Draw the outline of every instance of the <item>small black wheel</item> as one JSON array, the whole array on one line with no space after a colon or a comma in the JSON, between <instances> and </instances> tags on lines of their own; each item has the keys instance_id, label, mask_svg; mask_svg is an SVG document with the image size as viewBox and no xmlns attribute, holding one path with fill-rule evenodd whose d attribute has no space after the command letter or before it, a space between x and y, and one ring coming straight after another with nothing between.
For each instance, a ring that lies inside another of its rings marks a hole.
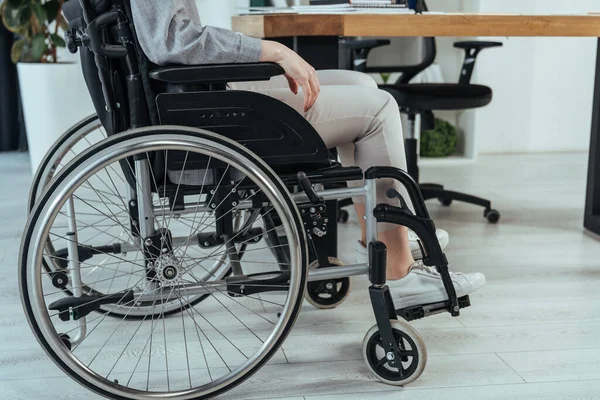
<instances>
[{"instance_id":1,"label":"small black wheel","mask_svg":"<svg viewBox=\"0 0 600 400\"><path fill-rule=\"evenodd\" d=\"M309 282L307 284L307 289L305 293L305 299L313 306L320 309L332 309L337 307L343 303L349 295L351 287L351 278L343 278L341 279L337 279ZM329 259L330 266L342 266L344 265L339 259L331 257ZM316 260L309 265L309 270L320 268L318 261Z\"/></svg>"},{"instance_id":2,"label":"small black wheel","mask_svg":"<svg viewBox=\"0 0 600 400\"><path fill-rule=\"evenodd\" d=\"M59 337L65 346L70 350L72 349L71 339L69 335L67 334L60 334Z\"/></svg>"},{"instance_id":3,"label":"small black wheel","mask_svg":"<svg viewBox=\"0 0 600 400\"><path fill-rule=\"evenodd\" d=\"M492 210L486 210L484 213L484 217L487 218L488 222L492 223L493 224L497 223L500 219L501 216L499 212L496 210L490 209Z\"/></svg>"},{"instance_id":4,"label":"small black wheel","mask_svg":"<svg viewBox=\"0 0 600 400\"><path fill-rule=\"evenodd\" d=\"M349 220L349 212L345 210L340 210L338 216L338 222L341 223L347 223Z\"/></svg>"},{"instance_id":5,"label":"small black wheel","mask_svg":"<svg viewBox=\"0 0 600 400\"><path fill-rule=\"evenodd\" d=\"M447 207L451 205L453 202L453 200L452 199L442 198L437 199L439 200L442 205Z\"/></svg>"},{"instance_id":6,"label":"small black wheel","mask_svg":"<svg viewBox=\"0 0 600 400\"><path fill-rule=\"evenodd\" d=\"M67 275L63 272L57 272L53 274L52 279L53 286L59 289L63 290L67 288L69 281L69 279Z\"/></svg>"},{"instance_id":7,"label":"small black wheel","mask_svg":"<svg viewBox=\"0 0 600 400\"><path fill-rule=\"evenodd\" d=\"M366 363L371 372L377 376L384 383L395 386L403 386L412 383L421 376L425 368L427 361L427 351L424 341L421 336L407 321L402 319L398 320L390 320L392 327L393 336L397 346L397 350L400 355L400 361L395 360L394 353L387 353L383 346L382 338L380 334L378 325L374 325L367 333L363 341L363 355Z\"/></svg>"}]
</instances>

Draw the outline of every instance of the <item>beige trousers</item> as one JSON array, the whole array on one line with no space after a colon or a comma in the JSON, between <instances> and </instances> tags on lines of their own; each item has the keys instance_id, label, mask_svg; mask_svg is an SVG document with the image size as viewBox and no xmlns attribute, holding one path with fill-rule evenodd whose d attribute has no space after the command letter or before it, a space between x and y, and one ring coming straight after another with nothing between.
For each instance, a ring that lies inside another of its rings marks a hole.
<instances>
[{"instance_id":1,"label":"beige trousers","mask_svg":"<svg viewBox=\"0 0 600 400\"><path fill-rule=\"evenodd\" d=\"M287 104L303 115L321 136L328 148L337 148L342 166L358 166L365 171L373 166L391 166L406 170L406 164L401 119L397 103L390 94L379 89L373 79L368 75L352 71L336 70L317 71L321 87L321 92L313 108L305 113L302 90L298 95L292 93L285 77L279 76L268 81L235 83L229 84L232 90L248 90L262 93L275 98ZM410 205L410 200L406 191L402 185L396 185L390 180L379 180L377 184L377 202L398 205L397 201L390 200L386 195L387 189L396 188ZM364 184L360 182L349 182L349 186L360 186ZM355 198L353 202L362 203L364 198Z\"/></svg>"}]
</instances>

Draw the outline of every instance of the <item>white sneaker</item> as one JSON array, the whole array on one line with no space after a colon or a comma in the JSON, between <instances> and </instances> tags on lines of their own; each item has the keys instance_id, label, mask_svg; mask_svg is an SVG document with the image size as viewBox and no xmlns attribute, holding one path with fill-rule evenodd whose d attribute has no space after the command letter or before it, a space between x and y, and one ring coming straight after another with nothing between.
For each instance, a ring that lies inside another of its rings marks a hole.
<instances>
[{"instance_id":1,"label":"white sneaker","mask_svg":"<svg viewBox=\"0 0 600 400\"><path fill-rule=\"evenodd\" d=\"M419 245L419 238L413 231L409 230L409 239L411 251L414 259L419 260L423 258L421 248ZM358 264L363 264L368 262L368 249L359 241L356 247L356 256ZM436 234L442 250L448 246L449 242L449 236L448 232L444 230L438 229L436 232Z\"/></svg>"},{"instance_id":2,"label":"white sneaker","mask_svg":"<svg viewBox=\"0 0 600 400\"><path fill-rule=\"evenodd\" d=\"M408 275L403 279L396 281L387 281L396 309L442 302L448 300L448 298L441 276L435 267L429 267L424 265L421 260L412 265ZM450 274L458 298L468 295L483 287L486 283L485 275L481 273L451 273Z\"/></svg>"}]
</instances>

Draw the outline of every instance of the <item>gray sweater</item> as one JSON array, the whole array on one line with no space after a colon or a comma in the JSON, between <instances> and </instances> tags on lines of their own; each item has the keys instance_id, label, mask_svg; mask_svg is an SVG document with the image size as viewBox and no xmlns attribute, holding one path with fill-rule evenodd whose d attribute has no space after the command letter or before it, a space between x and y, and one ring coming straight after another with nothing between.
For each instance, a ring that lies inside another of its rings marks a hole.
<instances>
[{"instance_id":1,"label":"gray sweater","mask_svg":"<svg viewBox=\"0 0 600 400\"><path fill-rule=\"evenodd\" d=\"M139 42L144 52L150 60L157 65L174 64L210 64L243 63L258 62L261 56L262 48L261 40L216 27L202 26L197 7L196 0L131 0L131 8Z\"/></svg>"}]
</instances>

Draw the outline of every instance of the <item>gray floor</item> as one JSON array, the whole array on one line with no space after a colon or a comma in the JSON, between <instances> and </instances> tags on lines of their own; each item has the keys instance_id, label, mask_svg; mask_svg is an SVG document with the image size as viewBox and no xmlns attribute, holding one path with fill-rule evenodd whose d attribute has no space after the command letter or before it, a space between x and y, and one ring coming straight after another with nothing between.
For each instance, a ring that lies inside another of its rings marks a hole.
<instances>
[{"instance_id":1,"label":"gray floor","mask_svg":"<svg viewBox=\"0 0 600 400\"><path fill-rule=\"evenodd\" d=\"M472 297L473 306L456 319L443 315L415 322L415 326L425 338L430 356L426 371L419 381L404 390L385 386L369 375L362 359L360 344L364 335L374 322L366 291L367 279L355 278L353 294L338 310L318 311L308 305L304 308L297 324L283 348L290 364L266 367L241 387L223 397L229 399L256 399L277 398L314 400L355 399L600 399L600 240L585 233L582 227L587 154L561 154L481 157L476 165L424 169L424 178L446 183L454 188L491 197L504 216L498 226L487 225L480 210L458 204L444 210L433 201L430 208L438 227L447 229L452 236L447 255L454 270L485 272L489 284ZM16 264L21 232L26 221L25 202L31 180L27 157L17 154L0 155L0 306L0 399L94 399L98 398L66 377L43 353L30 331L21 310ZM357 225L355 219L341 232L342 259L352 262Z\"/></svg>"}]
</instances>

